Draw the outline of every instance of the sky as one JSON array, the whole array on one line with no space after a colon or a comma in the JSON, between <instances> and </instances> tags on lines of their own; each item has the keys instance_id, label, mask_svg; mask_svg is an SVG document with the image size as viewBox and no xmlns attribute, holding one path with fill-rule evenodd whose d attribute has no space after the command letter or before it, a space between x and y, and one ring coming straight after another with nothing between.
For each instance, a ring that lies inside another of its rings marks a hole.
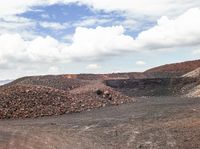
<instances>
[{"instance_id":1,"label":"sky","mask_svg":"<svg viewBox=\"0 0 200 149\"><path fill-rule=\"evenodd\" d=\"M104 73L127 72L134 72L143 71L153 67L165 64L190 60L199 59L200 55L200 0L194 0L135 0L53 0L0 0L0 80L13 79L25 76L35 75L79 73Z\"/></svg>"}]
</instances>

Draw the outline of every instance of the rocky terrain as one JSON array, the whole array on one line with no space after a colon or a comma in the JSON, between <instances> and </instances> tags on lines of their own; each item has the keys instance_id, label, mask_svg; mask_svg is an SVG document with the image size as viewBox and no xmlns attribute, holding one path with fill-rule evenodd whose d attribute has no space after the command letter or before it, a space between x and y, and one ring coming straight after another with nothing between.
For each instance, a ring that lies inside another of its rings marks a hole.
<instances>
[{"instance_id":1,"label":"rocky terrain","mask_svg":"<svg viewBox=\"0 0 200 149\"><path fill-rule=\"evenodd\" d=\"M156 78L170 78L179 77L192 71L200 67L200 60L196 60L194 61L188 61L179 63L169 64L165 65L150 69L144 72L144 73L147 77Z\"/></svg>"},{"instance_id":2,"label":"rocky terrain","mask_svg":"<svg viewBox=\"0 0 200 149\"><path fill-rule=\"evenodd\" d=\"M179 96L177 97L185 96L195 87L200 83L198 78L149 78L147 79L132 79L118 80L112 79L114 80L109 80L105 81L107 85L124 94L130 97L140 97L147 96L145 97L156 96L160 96L158 97L167 96Z\"/></svg>"},{"instance_id":3,"label":"rocky terrain","mask_svg":"<svg viewBox=\"0 0 200 149\"><path fill-rule=\"evenodd\" d=\"M64 78L67 76L42 76L38 77L28 77L19 79L9 84L0 87L0 119L17 118L43 117L44 116L60 115L68 113L74 113L92 109L95 108L103 107L112 105L116 105L133 101L134 99L122 94L103 84L103 82L99 80L100 81L92 80L88 81L80 79L74 78Z\"/></svg>"},{"instance_id":4,"label":"rocky terrain","mask_svg":"<svg viewBox=\"0 0 200 149\"><path fill-rule=\"evenodd\" d=\"M3 149L80 149L199 149L200 143L200 130L199 126L200 122L200 101L198 97L193 99L174 97L152 97L150 98L139 98L133 103L110 107L106 107L80 113L69 114L60 116L46 117L34 119L16 120L0 120L0 148Z\"/></svg>"},{"instance_id":5,"label":"rocky terrain","mask_svg":"<svg viewBox=\"0 0 200 149\"><path fill-rule=\"evenodd\" d=\"M0 119L15 118L31 118L64 114L69 113L79 112L96 108L133 102L135 97L167 96L186 97L196 97L200 96L200 78L199 80L200 59L195 61L192 61L180 63L166 65L158 67L139 73L124 73L102 74L75 74L39 76L24 77L2 86L0 86Z\"/></svg>"},{"instance_id":6,"label":"rocky terrain","mask_svg":"<svg viewBox=\"0 0 200 149\"><path fill-rule=\"evenodd\" d=\"M0 120L0 149L26 149L30 148L37 149L94 149L130 149L198 149L200 145L199 143L200 105L200 60L192 61L161 66L139 73L133 73L93 74L73 74L23 77L7 84L0 86Z\"/></svg>"},{"instance_id":7,"label":"rocky terrain","mask_svg":"<svg viewBox=\"0 0 200 149\"><path fill-rule=\"evenodd\" d=\"M200 75L200 67L188 73L183 75L182 77L187 77L194 78L198 78Z\"/></svg>"}]
</instances>

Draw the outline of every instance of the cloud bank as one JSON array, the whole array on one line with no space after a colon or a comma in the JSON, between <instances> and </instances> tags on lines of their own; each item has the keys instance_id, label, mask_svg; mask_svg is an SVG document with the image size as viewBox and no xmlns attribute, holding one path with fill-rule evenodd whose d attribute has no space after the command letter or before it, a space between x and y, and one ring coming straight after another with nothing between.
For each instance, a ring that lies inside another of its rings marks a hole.
<instances>
[{"instance_id":1,"label":"cloud bank","mask_svg":"<svg viewBox=\"0 0 200 149\"><path fill-rule=\"evenodd\" d=\"M41 69L45 68L45 71L59 73L59 68L54 64L62 64L77 61L92 61L92 64L97 64L93 61L106 59L110 56L120 56L123 54L134 54L135 52L164 50L180 48L187 48L191 51L191 47L195 47L195 51L193 53L198 54L200 53L198 48L200 43L200 10L198 7L200 4L200 0L183 0L179 1L163 0L158 1L156 0L142 0L138 1L128 0L119 1L113 0L32 0L22 0L15 2L12 0L8 0L4 1L0 1L0 70L10 70L16 67L20 71L27 70L28 72L31 68L27 69L31 64L33 69L39 65ZM101 11L118 13L127 18L121 25L112 25L92 27L93 25L106 23L112 21L111 19L96 19L91 17L71 25L76 28L73 34L67 35L61 41L49 35L42 36L34 32L34 29L37 28L38 23L42 28L56 30L63 30L69 27L69 24L54 22L38 22L19 16L19 14L32 10L35 11L35 7L40 6L46 6L56 4L63 4L67 5L75 2L78 5L85 5L96 12ZM126 29L132 29L132 26L137 23L135 20L140 20L144 19L157 21L154 26L140 32L134 37L127 33ZM88 65L88 68L95 68L95 65ZM70 43L66 39L70 38Z\"/></svg>"},{"instance_id":2,"label":"cloud bank","mask_svg":"<svg viewBox=\"0 0 200 149\"><path fill-rule=\"evenodd\" d=\"M0 56L0 63L10 62L9 58L13 58L15 59L22 60L23 58L28 59L31 61L70 61L75 59L90 60L96 59L111 55L111 56L129 52L138 52L144 50L161 50L167 48L188 47L200 44L200 19L200 9L195 8L189 10L183 14L179 16L174 19L170 19L165 16L159 19L154 27L140 33L135 39L127 34L126 36L125 30L123 26L101 27L101 26L94 28L77 27L73 36L71 44L60 42L52 37L49 36L45 37L38 37L32 40L27 40L22 37L18 34L0 34L0 47L1 51Z\"/></svg>"}]
</instances>

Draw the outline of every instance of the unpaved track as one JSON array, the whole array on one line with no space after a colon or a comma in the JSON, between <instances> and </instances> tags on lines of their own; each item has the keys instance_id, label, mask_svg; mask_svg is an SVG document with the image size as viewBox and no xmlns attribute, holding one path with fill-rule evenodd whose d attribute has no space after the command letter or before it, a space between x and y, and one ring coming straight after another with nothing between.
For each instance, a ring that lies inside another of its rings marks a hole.
<instances>
[{"instance_id":1,"label":"unpaved track","mask_svg":"<svg viewBox=\"0 0 200 149\"><path fill-rule=\"evenodd\" d=\"M168 97L159 97L157 98L138 99L135 103L111 107L107 107L90 111L91 112L84 112L76 114L65 115L57 117L48 117L36 119L16 120L0 120L0 149L200 149L200 99L191 99Z\"/></svg>"}]
</instances>

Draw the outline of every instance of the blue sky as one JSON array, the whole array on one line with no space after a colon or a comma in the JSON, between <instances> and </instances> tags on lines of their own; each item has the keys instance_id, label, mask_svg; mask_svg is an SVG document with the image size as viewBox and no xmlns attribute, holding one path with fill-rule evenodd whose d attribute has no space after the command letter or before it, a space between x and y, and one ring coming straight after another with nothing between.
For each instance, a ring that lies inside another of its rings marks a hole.
<instances>
[{"instance_id":1,"label":"blue sky","mask_svg":"<svg viewBox=\"0 0 200 149\"><path fill-rule=\"evenodd\" d=\"M116 12L112 12L96 11L92 10L85 5L78 5L74 3L67 5L65 5L57 4L44 7L44 6L30 8L32 9L28 11L21 14L19 14L19 16L33 20L36 22L41 22L58 23L62 24L66 23L70 24L70 25L65 28L60 30L58 34L58 30L54 30L42 27L41 26L37 24L37 28L33 31L35 31L39 34L44 35L42 36L50 35L57 39L59 39L66 35L75 33L74 32L76 27L81 26L85 26L80 24L82 23L80 22L89 19L107 19L107 21L106 22L88 25L85 25L87 26L91 28L95 28L100 25L105 27L115 25L119 25L122 23L119 23L126 20L126 16L120 14ZM127 31L126 34L133 36L137 36L137 35L143 28L147 28L154 25L155 22L147 21L143 20L145 21L142 22L144 26L139 26L141 27L134 30L136 31ZM72 26L72 24L76 24L77 22L77 25Z\"/></svg>"},{"instance_id":2,"label":"blue sky","mask_svg":"<svg viewBox=\"0 0 200 149\"><path fill-rule=\"evenodd\" d=\"M90 0L45 0L32 0L28 1L22 0L12 4L11 6L9 1L0 3L0 70L2 79L12 79L28 75L53 74L76 73L103 73L124 72L143 71L149 68L164 64L189 60L198 59L200 54L200 30L198 26L200 25L200 8L199 10L200 2L196 0L184 0L180 2L175 0L173 4L169 0L153 1L142 0L141 2L132 0L115 1L113 0L106 1Z\"/></svg>"}]
</instances>

